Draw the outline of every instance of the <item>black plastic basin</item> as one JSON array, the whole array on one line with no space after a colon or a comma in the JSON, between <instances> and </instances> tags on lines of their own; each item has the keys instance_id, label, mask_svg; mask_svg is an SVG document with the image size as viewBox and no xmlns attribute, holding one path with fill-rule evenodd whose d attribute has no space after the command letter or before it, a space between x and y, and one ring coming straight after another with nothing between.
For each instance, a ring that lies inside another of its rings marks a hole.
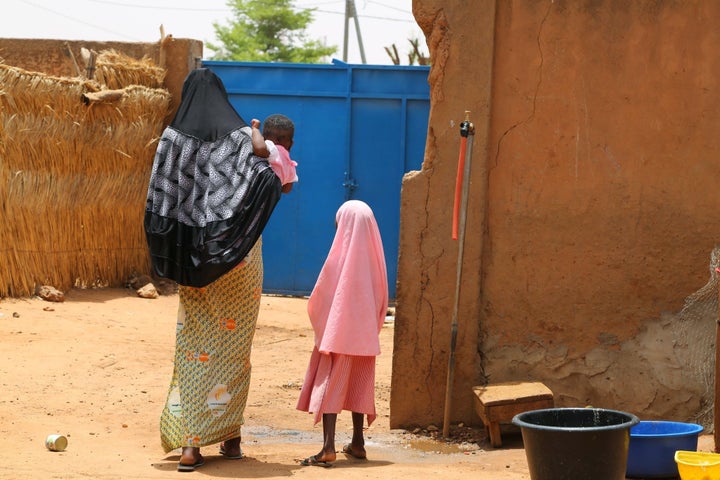
<instances>
[{"instance_id":1,"label":"black plastic basin","mask_svg":"<svg viewBox=\"0 0 720 480\"><path fill-rule=\"evenodd\" d=\"M631 427L640 422L635 415L620 411L595 408L553 408L524 412L513 417L512 423L520 427L529 468L531 480L625 480Z\"/></svg>"}]
</instances>

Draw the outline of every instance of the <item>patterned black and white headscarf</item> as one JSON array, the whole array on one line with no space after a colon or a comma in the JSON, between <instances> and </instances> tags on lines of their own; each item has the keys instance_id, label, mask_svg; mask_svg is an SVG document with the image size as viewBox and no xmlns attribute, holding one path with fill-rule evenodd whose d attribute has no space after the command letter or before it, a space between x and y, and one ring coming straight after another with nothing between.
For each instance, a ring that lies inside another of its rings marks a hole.
<instances>
[{"instance_id":1,"label":"patterned black and white headscarf","mask_svg":"<svg viewBox=\"0 0 720 480\"><path fill-rule=\"evenodd\" d=\"M257 241L280 197L282 185L265 159L253 155L249 127L229 103L226 91L220 79L210 70L202 68L190 72L183 86L181 105L172 122L163 132L155 156L147 194L144 225L154 272L158 276L174 280L182 285L202 287L212 282L239 264Z\"/></svg>"}]
</instances>

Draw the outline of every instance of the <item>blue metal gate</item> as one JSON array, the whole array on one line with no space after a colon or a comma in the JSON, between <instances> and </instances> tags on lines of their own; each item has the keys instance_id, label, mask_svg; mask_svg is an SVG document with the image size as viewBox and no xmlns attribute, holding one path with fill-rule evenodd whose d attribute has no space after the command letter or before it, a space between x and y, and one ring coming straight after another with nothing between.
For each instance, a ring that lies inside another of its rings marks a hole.
<instances>
[{"instance_id":1,"label":"blue metal gate","mask_svg":"<svg viewBox=\"0 0 720 480\"><path fill-rule=\"evenodd\" d=\"M374 211L382 236L387 265L390 297L394 299L397 274L401 180L406 172L420 169L424 154L429 111L428 67L355 65L334 61L332 65L274 63L218 62L202 62L221 78L237 111L248 121L253 117L262 120L272 113L282 113L293 119L296 129L291 157L297 161L299 181L290 193L282 197L263 235L264 292L294 295L309 295L331 245L335 229L334 220L337 209L346 199L359 199L369 204Z\"/></svg>"}]
</instances>

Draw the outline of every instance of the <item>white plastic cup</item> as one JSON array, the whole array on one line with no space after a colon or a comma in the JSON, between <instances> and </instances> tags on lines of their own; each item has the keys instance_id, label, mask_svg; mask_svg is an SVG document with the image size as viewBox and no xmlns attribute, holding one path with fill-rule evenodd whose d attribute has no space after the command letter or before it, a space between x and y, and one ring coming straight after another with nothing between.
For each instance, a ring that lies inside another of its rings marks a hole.
<instances>
[{"instance_id":1,"label":"white plastic cup","mask_svg":"<svg viewBox=\"0 0 720 480\"><path fill-rule=\"evenodd\" d=\"M67 446L68 442L66 437L62 435L56 434L50 434L46 439L45 443L47 448L51 451L63 451Z\"/></svg>"}]
</instances>

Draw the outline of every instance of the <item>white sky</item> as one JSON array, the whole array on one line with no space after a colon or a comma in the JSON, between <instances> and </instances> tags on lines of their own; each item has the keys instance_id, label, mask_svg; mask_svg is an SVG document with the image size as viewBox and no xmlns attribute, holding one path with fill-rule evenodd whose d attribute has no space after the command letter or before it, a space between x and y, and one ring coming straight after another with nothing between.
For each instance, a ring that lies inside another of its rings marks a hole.
<instances>
[{"instance_id":1,"label":"white sky","mask_svg":"<svg viewBox=\"0 0 720 480\"><path fill-rule=\"evenodd\" d=\"M160 37L160 25L164 25L165 33L178 38L192 38L206 42L217 43L214 33L213 21L224 25L232 18L226 0L3 0L3 8L0 17L0 38L42 38L72 40L127 41L156 42ZM409 38L420 39L421 51L427 55L428 51L423 34L412 16L412 0L354 0L367 63L385 65L392 63L384 48L393 44L397 46L403 65L407 64L407 54L410 49ZM342 60L345 23L345 0L293 0L294 5L299 8L315 8L314 21L307 32L309 37L337 47L337 53L332 57ZM348 63L362 63L354 20L350 18L348 34ZM205 57L213 53L205 47Z\"/></svg>"}]
</instances>

